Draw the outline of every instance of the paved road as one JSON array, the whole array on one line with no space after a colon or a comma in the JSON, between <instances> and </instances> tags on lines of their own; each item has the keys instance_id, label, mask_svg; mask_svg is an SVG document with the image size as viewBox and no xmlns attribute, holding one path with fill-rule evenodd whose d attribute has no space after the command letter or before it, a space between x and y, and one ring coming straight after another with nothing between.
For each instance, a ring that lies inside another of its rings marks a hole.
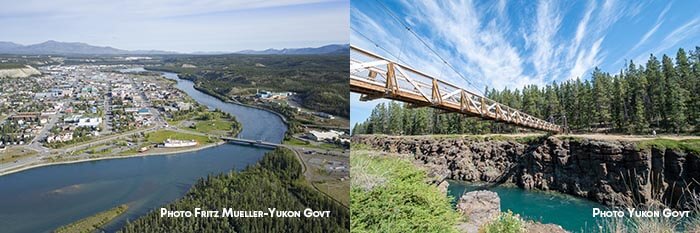
<instances>
[{"instance_id":1,"label":"paved road","mask_svg":"<svg viewBox=\"0 0 700 233\"><path fill-rule=\"evenodd\" d=\"M48 122L44 125L40 131L29 144L29 147L45 155L49 150L40 143L45 140L50 129L54 127L58 121L61 115L60 110L55 114L51 115Z\"/></svg>"},{"instance_id":2,"label":"paved road","mask_svg":"<svg viewBox=\"0 0 700 233\"><path fill-rule=\"evenodd\" d=\"M111 90L111 81L109 81L107 85L108 87L105 94L104 104L104 119L105 117L103 124L104 126L102 130L102 135L106 135L111 133L112 131L112 124L111 120L112 116L111 107L111 102L112 98L110 94Z\"/></svg>"}]
</instances>

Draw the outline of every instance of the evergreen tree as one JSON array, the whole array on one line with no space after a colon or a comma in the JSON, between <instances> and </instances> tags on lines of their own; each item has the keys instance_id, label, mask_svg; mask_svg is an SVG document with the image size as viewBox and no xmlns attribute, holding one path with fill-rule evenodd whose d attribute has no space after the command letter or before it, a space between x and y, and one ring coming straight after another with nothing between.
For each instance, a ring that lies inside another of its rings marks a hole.
<instances>
[{"instance_id":1,"label":"evergreen tree","mask_svg":"<svg viewBox=\"0 0 700 233\"><path fill-rule=\"evenodd\" d=\"M485 97L538 118L545 120L558 119L557 124L562 124L565 117L569 128L575 132L597 132L601 129L608 131L643 134L651 131L680 133L689 132L697 132L700 125L700 46L688 54L682 48L676 53L676 61L664 54L660 62L652 53L643 67L631 61L618 74L613 76L596 68L592 72L589 80L575 79L543 86L528 85L520 89L486 89ZM352 131L371 133L406 134L422 135L427 134L485 133L515 133L525 129L507 124L480 120L476 118L467 118L459 113L446 113L430 108L409 108L405 105L393 103L388 105L380 104L373 110L368 120L355 126Z\"/></svg>"},{"instance_id":2,"label":"evergreen tree","mask_svg":"<svg viewBox=\"0 0 700 233\"><path fill-rule=\"evenodd\" d=\"M663 72L668 83L666 111L669 118L669 129L678 134L686 126L687 118L685 114L686 108L685 90L681 88L681 79L678 70L675 69L671 60L668 56L664 55L662 62ZM680 56L682 50L678 52Z\"/></svg>"},{"instance_id":3,"label":"evergreen tree","mask_svg":"<svg viewBox=\"0 0 700 233\"><path fill-rule=\"evenodd\" d=\"M397 102L393 101L389 103L388 112L388 126L387 133L390 134L394 135L403 134L403 112L402 105Z\"/></svg>"},{"instance_id":4,"label":"evergreen tree","mask_svg":"<svg viewBox=\"0 0 700 233\"><path fill-rule=\"evenodd\" d=\"M592 106L595 106L595 114L596 122L601 126L607 125L612 119L610 108L611 108L611 86L609 74L601 72L599 68L596 67L592 73L593 85L593 92L595 103L592 103Z\"/></svg>"},{"instance_id":5,"label":"evergreen tree","mask_svg":"<svg viewBox=\"0 0 700 233\"><path fill-rule=\"evenodd\" d=\"M645 73L647 77L650 84L648 91L650 102L650 114L647 118L654 126L658 128L662 127L662 121L666 121L664 120L667 119L666 112L664 111L664 107L666 103L667 86L667 82L665 77L661 71L660 64L656 57L651 54L649 60L647 64Z\"/></svg>"},{"instance_id":6,"label":"evergreen tree","mask_svg":"<svg viewBox=\"0 0 700 233\"><path fill-rule=\"evenodd\" d=\"M631 99L632 112L631 119L632 123L632 128L627 130L628 132L635 133L642 133L648 128L648 124L645 116L644 99L646 96L647 81L644 75L639 72L635 64L631 60L626 74L631 84L630 87L633 91Z\"/></svg>"},{"instance_id":7,"label":"evergreen tree","mask_svg":"<svg viewBox=\"0 0 700 233\"><path fill-rule=\"evenodd\" d=\"M691 54L691 60L692 66L691 70L692 75L690 79L686 81L689 91L693 95L689 98L690 102L688 111L689 113L689 122L695 126L697 131L700 126L700 47L696 47L694 51Z\"/></svg>"}]
</instances>

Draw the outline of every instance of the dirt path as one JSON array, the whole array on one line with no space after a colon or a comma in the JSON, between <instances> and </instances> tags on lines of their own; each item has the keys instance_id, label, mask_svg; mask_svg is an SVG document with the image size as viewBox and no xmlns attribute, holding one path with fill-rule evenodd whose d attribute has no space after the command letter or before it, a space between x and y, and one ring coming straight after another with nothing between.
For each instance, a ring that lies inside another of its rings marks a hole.
<instances>
[{"instance_id":1,"label":"dirt path","mask_svg":"<svg viewBox=\"0 0 700 233\"><path fill-rule=\"evenodd\" d=\"M570 137L591 139L600 140L611 140L634 141L639 141L657 139L683 140L694 139L700 139L700 136L681 135L681 136L672 135L660 134L655 137L651 135L635 135L613 134L560 134L555 137ZM470 134L460 135L456 134L436 135L422 135L400 136L401 137L425 137L427 136L439 138L442 137L448 138L469 137L504 137L515 138L544 136L547 134L539 133L517 133L515 134L486 134L476 135Z\"/></svg>"}]
</instances>

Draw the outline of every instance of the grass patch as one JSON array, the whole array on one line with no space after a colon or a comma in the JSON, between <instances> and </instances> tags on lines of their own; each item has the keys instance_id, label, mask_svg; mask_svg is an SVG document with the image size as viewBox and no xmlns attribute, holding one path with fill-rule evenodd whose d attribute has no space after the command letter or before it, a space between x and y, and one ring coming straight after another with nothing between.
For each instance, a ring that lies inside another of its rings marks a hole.
<instances>
[{"instance_id":1,"label":"grass patch","mask_svg":"<svg viewBox=\"0 0 700 233\"><path fill-rule=\"evenodd\" d=\"M105 148L103 149L94 149L86 152L89 154L94 155L103 155L108 154L112 152L112 149L110 148Z\"/></svg>"},{"instance_id":2,"label":"grass patch","mask_svg":"<svg viewBox=\"0 0 700 233\"><path fill-rule=\"evenodd\" d=\"M544 135L538 136L534 135L532 136L527 136L516 138L515 141L522 144L529 144L537 142L541 143L542 142L552 135Z\"/></svg>"},{"instance_id":3,"label":"grass patch","mask_svg":"<svg viewBox=\"0 0 700 233\"><path fill-rule=\"evenodd\" d=\"M443 194L435 187L425 183L426 176L425 171L418 169L409 161L394 157L372 157L373 152L363 150L359 151L353 148L350 158L351 164L351 220L351 228L357 232L456 232L454 227L459 217L450 204L449 198Z\"/></svg>"},{"instance_id":4,"label":"grass patch","mask_svg":"<svg viewBox=\"0 0 700 233\"><path fill-rule=\"evenodd\" d=\"M331 196L346 206L349 206L350 200L350 196L349 194L350 190L349 185L341 183L346 181L325 181L321 182L313 183L319 190Z\"/></svg>"},{"instance_id":5,"label":"grass patch","mask_svg":"<svg viewBox=\"0 0 700 233\"><path fill-rule=\"evenodd\" d=\"M154 132L146 134L146 138L148 142L156 144L161 143L167 139L182 140L196 140L199 144L203 144L216 141L215 139L211 139L205 136L192 134L184 133L168 130L159 130Z\"/></svg>"},{"instance_id":6,"label":"grass patch","mask_svg":"<svg viewBox=\"0 0 700 233\"><path fill-rule=\"evenodd\" d=\"M300 146L309 146L310 144L309 142L305 141L296 138L290 137L292 138L283 141L283 144L289 145Z\"/></svg>"},{"instance_id":7,"label":"grass patch","mask_svg":"<svg viewBox=\"0 0 700 233\"><path fill-rule=\"evenodd\" d=\"M700 155L700 139L673 140L661 138L657 138L657 139L641 141L637 143L638 148L643 149L655 148L661 150L671 149L674 150L681 150L692 153L696 155Z\"/></svg>"},{"instance_id":8,"label":"grass patch","mask_svg":"<svg viewBox=\"0 0 700 233\"><path fill-rule=\"evenodd\" d=\"M205 133L209 134L217 132L229 132L233 130L234 124L233 122L224 120L210 120L206 121L197 121L193 128L188 127L186 128L197 132Z\"/></svg>"},{"instance_id":9,"label":"grass patch","mask_svg":"<svg viewBox=\"0 0 700 233\"><path fill-rule=\"evenodd\" d=\"M79 150L73 152L72 154L75 155L79 155L84 153L91 154L101 155L106 154L111 152L113 150L109 147L112 146L108 143L104 144L99 144L94 146Z\"/></svg>"},{"instance_id":10,"label":"grass patch","mask_svg":"<svg viewBox=\"0 0 700 233\"><path fill-rule=\"evenodd\" d=\"M167 120L170 125L177 126L187 130L206 134L227 135L235 135L239 133L241 129L240 125L233 116L227 114L220 111L211 111L209 112L193 112L180 116L176 117L176 119L171 119ZM183 126L185 121L190 122Z\"/></svg>"},{"instance_id":11,"label":"grass patch","mask_svg":"<svg viewBox=\"0 0 700 233\"><path fill-rule=\"evenodd\" d=\"M570 141L581 142L585 140L585 138L581 137L566 135L562 136L556 136L561 140L565 140Z\"/></svg>"},{"instance_id":12,"label":"grass patch","mask_svg":"<svg viewBox=\"0 0 700 233\"><path fill-rule=\"evenodd\" d=\"M12 69L25 68L25 65L21 64L11 63L0 63L0 69Z\"/></svg>"},{"instance_id":13,"label":"grass patch","mask_svg":"<svg viewBox=\"0 0 700 233\"><path fill-rule=\"evenodd\" d=\"M14 161L30 157L36 154L37 154L37 152L33 150L20 148L12 147L7 147L5 152L0 152L0 164L5 163L14 163Z\"/></svg>"},{"instance_id":14,"label":"grass patch","mask_svg":"<svg viewBox=\"0 0 700 233\"><path fill-rule=\"evenodd\" d=\"M57 233L68 233L83 232L87 233L96 231L102 226L108 223L118 216L122 214L128 209L128 205L120 205L118 206L103 212L98 213L89 217L82 219L67 225L62 226L58 228L53 232Z\"/></svg>"},{"instance_id":15,"label":"grass patch","mask_svg":"<svg viewBox=\"0 0 700 233\"><path fill-rule=\"evenodd\" d=\"M320 143L316 144L312 143L302 140L296 138L290 137L290 138L283 141L282 143L286 145L298 146L302 146L304 147L320 149L325 150L334 150L343 149L343 147L339 145L335 144L327 143Z\"/></svg>"}]
</instances>

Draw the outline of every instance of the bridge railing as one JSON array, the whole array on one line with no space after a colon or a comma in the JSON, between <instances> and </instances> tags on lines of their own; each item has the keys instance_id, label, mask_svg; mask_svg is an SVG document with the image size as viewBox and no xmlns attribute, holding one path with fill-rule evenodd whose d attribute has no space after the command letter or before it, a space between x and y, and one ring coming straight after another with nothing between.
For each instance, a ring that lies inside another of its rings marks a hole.
<instances>
[{"instance_id":1,"label":"bridge railing","mask_svg":"<svg viewBox=\"0 0 700 233\"><path fill-rule=\"evenodd\" d=\"M351 91L365 94L365 98L371 99L376 98L388 98L410 103L417 106L428 106L452 112L458 112L487 119L504 122L530 128L552 132L562 132L562 127L535 117L475 93L402 64L395 62L373 53L351 45L350 62L350 81Z\"/></svg>"}]
</instances>

